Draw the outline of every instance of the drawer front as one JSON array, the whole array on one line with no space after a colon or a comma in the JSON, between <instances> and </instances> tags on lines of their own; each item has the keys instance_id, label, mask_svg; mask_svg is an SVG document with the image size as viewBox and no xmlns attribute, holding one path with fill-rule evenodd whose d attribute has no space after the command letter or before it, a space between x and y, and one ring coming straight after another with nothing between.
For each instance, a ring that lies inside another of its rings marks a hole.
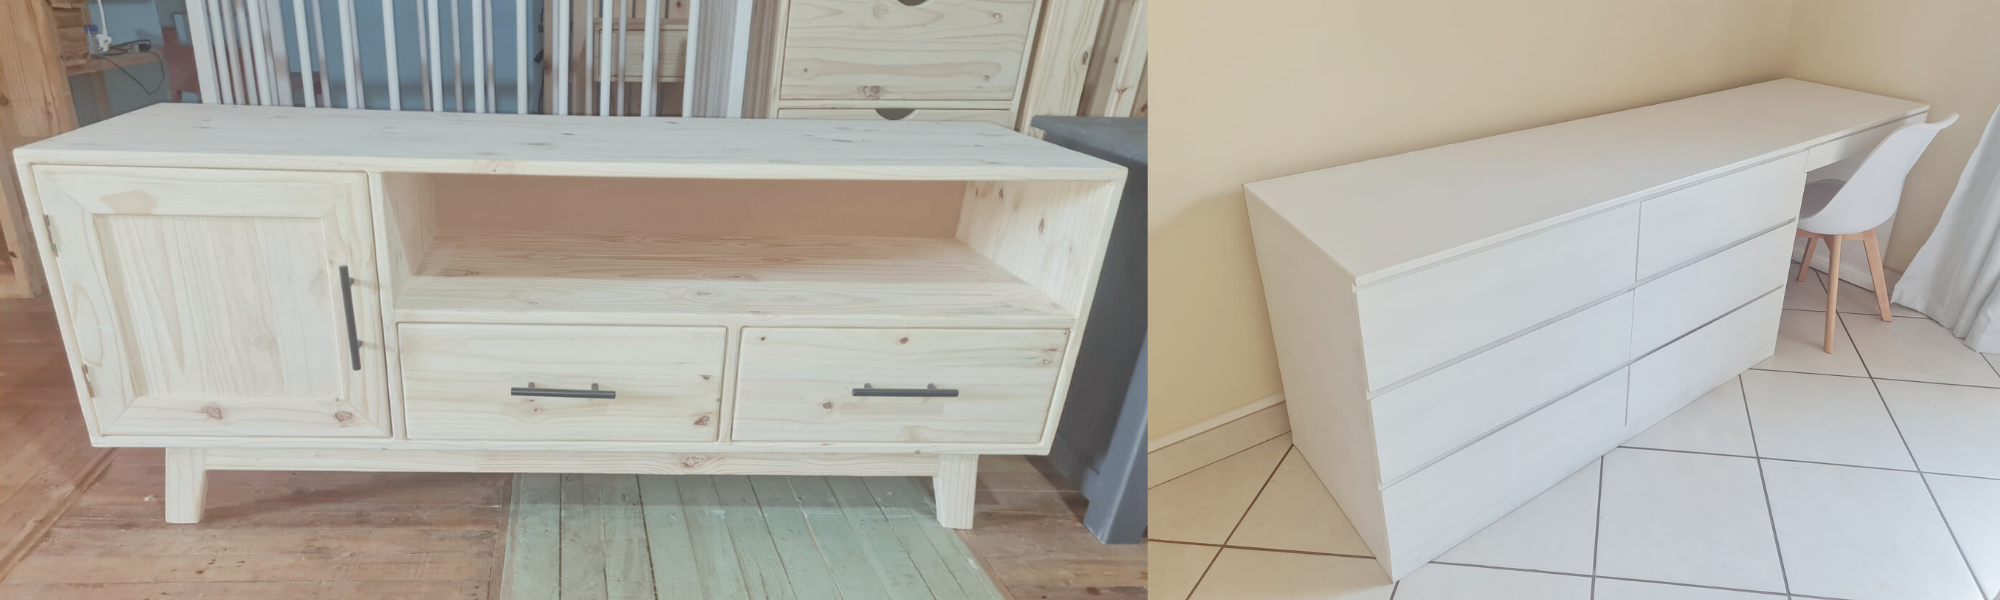
<instances>
[{"instance_id":1,"label":"drawer front","mask_svg":"<svg viewBox=\"0 0 2000 600\"><path fill-rule=\"evenodd\" d=\"M1628 206L1562 226L1361 290L1358 299L1366 356L1369 389L1378 390L1451 359L1602 298L1632 284L1639 211L1637 206Z\"/></svg>"},{"instance_id":2,"label":"drawer front","mask_svg":"<svg viewBox=\"0 0 2000 600\"><path fill-rule=\"evenodd\" d=\"M1627 293L1378 396L1372 401L1382 481L1392 481L1485 433L1624 364L1632 320L1632 294Z\"/></svg>"},{"instance_id":3,"label":"drawer front","mask_svg":"<svg viewBox=\"0 0 2000 600\"><path fill-rule=\"evenodd\" d=\"M1638 277L1649 277L1797 216L1800 205L1806 173L1804 154L1796 154L1642 202Z\"/></svg>"},{"instance_id":4,"label":"drawer front","mask_svg":"<svg viewBox=\"0 0 2000 600\"><path fill-rule=\"evenodd\" d=\"M790 3L779 96L786 100L1014 100L1026 57L1036 0L926 0L910 5L903 0L794 0Z\"/></svg>"},{"instance_id":5,"label":"drawer front","mask_svg":"<svg viewBox=\"0 0 2000 600\"><path fill-rule=\"evenodd\" d=\"M663 327L451 324L405 324L400 326L406 421L410 439L439 440L664 441L713 441L718 439L726 329L721 327ZM593 390L603 397L564 397L562 390Z\"/></svg>"},{"instance_id":6,"label":"drawer front","mask_svg":"<svg viewBox=\"0 0 2000 600\"><path fill-rule=\"evenodd\" d=\"M1919 114L1812 147L1806 153L1805 169L1816 169L1839 161L1864 155L1875 147L1891 133L1903 126L1922 123L1928 118L1926 114Z\"/></svg>"},{"instance_id":7,"label":"drawer front","mask_svg":"<svg viewBox=\"0 0 2000 600\"><path fill-rule=\"evenodd\" d=\"M777 114L782 119L866 120L939 121L961 121L984 122L1012 128L1015 111L1006 110L944 109L870 108L841 108L837 109L780 109Z\"/></svg>"},{"instance_id":8,"label":"drawer front","mask_svg":"<svg viewBox=\"0 0 2000 600\"><path fill-rule=\"evenodd\" d=\"M1041 440L1063 361L1067 330L837 329L789 328L744 328L739 362L733 440L746 441L969 443L1034 443Z\"/></svg>"},{"instance_id":9,"label":"drawer front","mask_svg":"<svg viewBox=\"0 0 2000 600\"><path fill-rule=\"evenodd\" d=\"M1795 238L1792 227L1781 227L1640 286L1637 290L1632 335L1631 356L1641 356L1754 299L1764 293L1783 286L1789 263L1787 259Z\"/></svg>"},{"instance_id":10,"label":"drawer front","mask_svg":"<svg viewBox=\"0 0 2000 600\"><path fill-rule=\"evenodd\" d=\"M1623 368L1383 490L1390 547L1420 555L1425 561L1496 519L1537 494L1610 448L1621 429L1628 374Z\"/></svg>"},{"instance_id":11,"label":"drawer front","mask_svg":"<svg viewBox=\"0 0 2000 600\"><path fill-rule=\"evenodd\" d=\"M1773 291L1635 362L1631 368L1632 376L1630 406L1626 412L1628 423L1635 423L1654 415L1682 406L1753 365L1764 357L1756 355L1775 342L1783 297L1782 292Z\"/></svg>"}]
</instances>

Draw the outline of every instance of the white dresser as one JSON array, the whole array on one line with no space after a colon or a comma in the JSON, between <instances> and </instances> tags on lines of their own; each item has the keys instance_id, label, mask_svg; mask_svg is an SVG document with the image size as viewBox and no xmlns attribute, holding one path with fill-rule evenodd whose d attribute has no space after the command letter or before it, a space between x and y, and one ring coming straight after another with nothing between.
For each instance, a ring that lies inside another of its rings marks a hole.
<instances>
[{"instance_id":1,"label":"white dresser","mask_svg":"<svg viewBox=\"0 0 2000 600\"><path fill-rule=\"evenodd\" d=\"M1687 403L1772 354L1801 190L1810 170L1858 156L1903 121L1922 121L1929 106L1787 78L1666 103L1249 184L1246 193L1296 442L1391 577L1399 579Z\"/></svg>"}]
</instances>

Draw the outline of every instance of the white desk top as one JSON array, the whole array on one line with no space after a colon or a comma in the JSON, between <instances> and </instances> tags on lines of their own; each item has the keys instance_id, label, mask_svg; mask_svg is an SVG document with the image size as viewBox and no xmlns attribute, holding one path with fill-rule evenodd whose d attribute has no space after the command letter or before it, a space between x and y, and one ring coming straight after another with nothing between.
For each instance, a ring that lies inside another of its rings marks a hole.
<instances>
[{"instance_id":1,"label":"white desk top","mask_svg":"<svg viewBox=\"0 0 2000 600\"><path fill-rule=\"evenodd\" d=\"M905 122L607 117L411 112L174 104L159 104L17 149L18 162L404 172L736 178L990 180L1031 179L1123 181L1125 169L1114 164L990 124L957 122Z\"/></svg>"},{"instance_id":2,"label":"white desk top","mask_svg":"<svg viewBox=\"0 0 2000 600\"><path fill-rule=\"evenodd\" d=\"M1606 209L1692 184L1929 110L1924 104L1791 79L1781 79L1700 96L1248 184L1245 191L1270 206L1354 276L1358 287Z\"/></svg>"}]
</instances>

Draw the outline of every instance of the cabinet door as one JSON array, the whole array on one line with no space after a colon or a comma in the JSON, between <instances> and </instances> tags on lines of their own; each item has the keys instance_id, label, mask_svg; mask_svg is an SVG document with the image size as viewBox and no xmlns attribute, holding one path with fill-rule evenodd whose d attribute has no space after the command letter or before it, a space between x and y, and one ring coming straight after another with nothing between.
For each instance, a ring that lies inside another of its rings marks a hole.
<instances>
[{"instance_id":1,"label":"cabinet door","mask_svg":"<svg viewBox=\"0 0 2000 600\"><path fill-rule=\"evenodd\" d=\"M64 310L86 397L100 435L387 436L389 428L386 376L367 182L363 174L182 169L39 166L34 171L57 278L56 300Z\"/></svg>"}]
</instances>

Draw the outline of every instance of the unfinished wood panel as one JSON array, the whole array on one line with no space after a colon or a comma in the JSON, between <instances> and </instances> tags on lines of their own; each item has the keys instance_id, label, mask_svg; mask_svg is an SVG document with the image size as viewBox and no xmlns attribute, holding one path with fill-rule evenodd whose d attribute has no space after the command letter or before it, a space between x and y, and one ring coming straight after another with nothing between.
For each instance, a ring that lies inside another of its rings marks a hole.
<instances>
[{"instance_id":1,"label":"unfinished wood panel","mask_svg":"<svg viewBox=\"0 0 2000 600\"><path fill-rule=\"evenodd\" d=\"M913 99L1014 100L1034 27L1035 0L937 0L915 3L874 0L790 0L780 94L784 100L909 100Z\"/></svg>"},{"instance_id":2,"label":"unfinished wood panel","mask_svg":"<svg viewBox=\"0 0 2000 600\"><path fill-rule=\"evenodd\" d=\"M1082 116L1131 117L1138 102L1139 88L1146 64L1147 50L1147 0L1107 0L1092 54L1083 97Z\"/></svg>"},{"instance_id":3,"label":"unfinished wood panel","mask_svg":"<svg viewBox=\"0 0 2000 600\"><path fill-rule=\"evenodd\" d=\"M759 441L864 442L1039 442L1068 346L1068 333L1060 330L966 330L745 328L737 385L733 439Z\"/></svg>"},{"instance_id":4,"label":"unfinished wood panel","mask_svg":"<svg viewBox=\"0 0 2000 600\"><path fill-rule=\"evenodd\" d=\"M938 520L945 527L955 529L969 529L973 524L974 502L979 455L952 454L940 456L939 473L933 479L933 492L937 502Z\"/></svg>"},{"instance_id":5,"label":"unfinished wood panel","mask_svg":"<svg viewBox=\"0 0 2000 600\"><path fill-rule=\"evenodd\" d=\"M955 235L966 183L956 181L861 181L684 179L664 180L615 177L542 177L479 175L397 175L425 179L436 205L434 229L712 236L755 236L826 235L949 238Z\"/></svg>"},{"instance_id":6,"label":"unfinished wood panel","mask_svg":"<svg viewBox=\"0 0 2000 600\"><path fill-rule=\"evenodd\" d=\"M44 284L39 253L34 245L22 182L14 172L14 148L78 128L78 124L62 56L65 44L59 42L59 32L82 28L75 19L83 13L80 6L57 10L46 2L34 0L14 0L0 3L0 23L10 24L8 34L0 37L0 100L0 154L0 190L0 238L4 238L9 274L0 278L0 298L29 298L40 294ZM58 13L65 15L59 24Z\"/></svg>"},{"instance_id":7,"label":"unfinished wood panel","mask_svg":"<svg viewBox=\"0 0 2000 600\"><path fill-rule=\"evenodd\" d=\"M777 117L783 119L879 120L884 121L965 121L990 123L1010 128L1014 120L1014 112L1009 110L900 108L788 108L778 110Z\"/></svg>"},{"instance_id":8,"label":"unfinished wood panel","mask_svg":"<svg viewBox=\"0 0 2000 600\"><path fill-rule=\"evenodd\" d=\"M967 189L957 238L1047 294L1076 315L1086 314L1109 235L1118 200L1118 186L1087 182L1041 183L1015 182L973 182Z\"/></svg>"},{"instance_id":9,"label":"unfinished wood panel","mask_svg":"<svg viewBox=\"0 0 2000 600\"><path fill-rule=\"evenodd\" d=\"M379 306L375 294L371 217L365 178L359 175L234 171L41 167L36 169L41 208L50 216L48 238L64 288L57 299L70 314L74 355L102 435L131 434L384 436L388 434L386 384ZM351 306L359 350L352 348L344 306ZM361 283L344 291L339 266Z\"/></svg>"},{"instance_id":10,"label":"unfinished wood panel","mask_svg":"<svg viewBox=\"0 0 2000 600\"><path fill-rule=\"evenodd\" d=\"M714 441L719 429L725 328L514 325L476 325L409 323L400 326L401 357L408 436L413 439L542 440ZM565 391L603 392L610 397L565 397ZM540 395L527 387L550 389Z\"/></svg>"},{"instance_id":11,"label":"unfinished wood panel","mask_svg":"<svg viewBox=\"0 0 2000 600\"><path fill-rule=\"evenodd\" d=\"M687 75L688 39L688 24L663 24L656 41L655 74L660 82L680 81ZM606 34L622 38L616 50L622 53L622 58L614 58L613 79L621 85L644 85L647 37L643 29L636 29L623 36L617 36L617 30L606 30ZM643 6L645 0L638 0L634 5ZM635 109L621 114L638 114ZM593 82L599 76L593 73Z\"/></svg>"},{"instance_id":12,"label":"unfinished wood panel","mask_svg":"<svg viewBox=\"0 0 2000 600\"><path fill-rule=\"evenodd\" d=\"M1090 61L1106 0L1047 0L1041 15L1031 62L1027 70L1020 102L1018 130L1039 136L1038 130L1031 127L1032 118L1043 115L1068 116L1077 115L1088 76Z\"/></svg>"},{"instance_id":13,"label":"unfinished wood panel","mask_svg":"<svg viewBox=\"0 0 2000 600\"><path fill-rule=\"evenodd\" d=\"M1045 295L961 243L950 239L824 236L730 237L547 234L504 232L448 232L437 235L431 253L397 306L399 321L643 324L694 324L794 322L836 324L920 322L1031 326L1068 326L1075 318Z\"/></svg>"},{"instance_id":14,"label":"unfinished wood panel","mask_svg":"<svg viewBox=\"0 0 2000 600\"><path fill-rule=\"evenodd\" d=\"M440 450L314 450L213 448L205 452L204 463L211 470L492 472L503 473L606 473L679 475L745 474L886 476L891 475L931 475L937 473L937 455L910 454L715 453Z\"/></svg>"}]
</instances>

